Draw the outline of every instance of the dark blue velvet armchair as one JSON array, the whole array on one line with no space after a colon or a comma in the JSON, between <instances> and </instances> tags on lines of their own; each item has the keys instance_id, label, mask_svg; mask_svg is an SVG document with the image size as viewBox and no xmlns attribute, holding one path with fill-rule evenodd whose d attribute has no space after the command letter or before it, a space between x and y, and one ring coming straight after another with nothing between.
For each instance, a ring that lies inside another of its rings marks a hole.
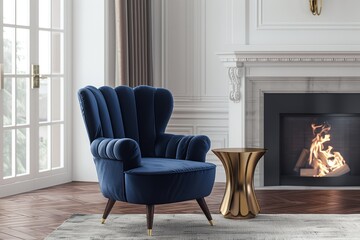
<instances>
[{"instance_id":1,"label":"dark blue velvet armchair","mask_svg":"<svg viewBox=\"0 0 360 240\"><path fill-rule=\"evenodd\" d=\"M149 235L151 236L154 212L154 205L178 202L196 199L207 218L212 226L212 218L204 198L210 194L214 183L215 175L215 164L205 163L206 154L210 147L210 139L206 136L188 136L168 134L164 133L173 109L173 99L171 94L167 89L144 86L133 88L122 86L114 88L104 86L98 89L92 86L88 86L79 90L78 95L82 113L91 145L91 151L93 156L102 193L108 200L103 216L102 223L104 223L116 201L120 201L138 204L143 204L147 206L147 226Z\"/></svg>"}]
</instances>

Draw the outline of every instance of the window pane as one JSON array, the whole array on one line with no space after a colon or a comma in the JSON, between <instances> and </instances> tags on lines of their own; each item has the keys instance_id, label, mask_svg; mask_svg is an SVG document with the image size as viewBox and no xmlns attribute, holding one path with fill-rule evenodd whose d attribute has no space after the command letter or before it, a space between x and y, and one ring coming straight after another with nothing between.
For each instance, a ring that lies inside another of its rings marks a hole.
<instances>
[{"instance_id":1,"label":"window pane","mask_svg":"<svg viewBox=\"0 0 360 240\"><path fill-rule=\"evenodd\" d=\"M6 24L15 24L15 0L3 0L3 22Z\"/></svg>"},{"instance_id":2,"label":"window pane","mask_svg":"<svg viewBox=\"0 0 360 240\"><path fill-rule=\"evenodd\" d=\"M39 55L40 73L43 74L50 74L51 58L51 36L49 31L39 31Z\"/></svg>"},{"instance_id":3,"label":"window pane","mask_svg":"<svg viewBox=\"0 0 360 240\"><path fill-rule=\"evenodd\" d=\"M52 128L52 135L51 133L52 139L51 143L52 145L52 169L57 168L63 167L63 124L58 124L60 125L53 125Z\"/></svg>"},{"instance_id":4,"label":"window pane","mask_svg":"<svg viewBox=\"0 0 360 240\"><path fill-rule=\"evenodd\" d=\"M3 140L3 174L4 178L10 177L13 176L12 171L13 168L12 163L12 156L13 152L12 143L13 136L12 132L15 130L4 130L3 135L4 133Z\"/></svg>"},{"instance_id":5,"label":"window pane","mask_svg":"<svg viewBox=\"0 0 360 240\"><path fill-rule=\"evenodd\" d=\"M29 57L30 53L29 46L30 42L29 41L29 30L27 29L17 29L16 31L17 35L16 48L16 63L17 73L20 74L28 74L30 69L29 61Z\"/></svg>"},{"instance_id":6,"label":"window pane","mask_svg":"<svg viewBox=\"0 0 360 240\"><path fill-rule=\"evenodd\" d=\"M17 79L16 90L17 91L16 95L17 101L16 99L17 115L17 124L24 124L28 123L29 99L29 78L19 78Z\"/></svg>"},{"instance_id":7,"label":"window pane","mask_svg":"<svg viewBox=\"0 0 360 240\"><path fill-rule=\"evenodd\" d=\"M7 74L14 74L15 72L15 45L16 47L15 40L15 30L14 28L4 27L3 30L3 41L4 67L4 73Z\"/></svg>"},{"instance_id":8,"label":"window pane","mask_svg":"<svg viewBox=\"0 0 360 240\"><path fill-rule=\"evenodd\" d=\"M39 0L39 27L42 28L50 28L51 24L50 25L51 19L51 0Z\"/></svg>"},{"instance_id":9,"label":"window pane","mask_svg":"<svg viewBox=\"0 0 360 240\"><path fill-rule=\"evenodd\" d=\"M16 24L18 25L29 26L29 14L30 16L29 0L17 0L16 7Z\"/></svg>"},{"instance_id":10,"label":"window pane","mask_svg":"<svg viewBox=\"0 0 360 240\"><path fill-rule=\"evenodd\" d=\"M45 79L40 79L39 98L39 121L41 122L45 122L50 121L48 114L49 112L49 100L50 102L49 93L49 81L51 81L51 78L47 78Z\"/></svg>"},{"instance_id":11,"label":"window pane","mask_svg":"<svg viewBox=\"0 0 360 240\"><path fill-rule=\"evenodd\" d=\"M50 155L49 146L49 126L42 126L40 127L39 128L39 171L42 171L49 170L50 166L49 161L49 153Z\"/></svg>"},{"instance_id":12,"label":"window pane","mask_svg":"<svg viewBox=\"0 0 360 240\"><path fill-rule=\"evenodd\" d=\"M55 32L53 32L52 35L52 73L59 74L61 74L63 71L63 33Z\"/></svg>"},{"instance_id":13,"label":"window pane","mask_svg":"<svg viewBox=\"0 0 360 240\"><path fill-rule=\"evenodd\" d=\"M13 101L13 97L15 90L15 79L13 78L9 78L5 77L4 80L3 99L3 112L4 110L3 117L3 126L12 125L13 117L13 110L14 106Z\"/></svg>"},{"instance_id":14,"label":"window pane","mask_svg":"<svg viewBox=\"0 0 360 240\"><path fill-rule=\"evenodd\" d=\"M52 28L57 29L63 29L63 0L52 0Z\"/></svg>"},{"instance_id":15,"label":"window pane","mask_svg":"<svg viewBox=\"0 0 360 240\"><path fill-rule=\"evenodd\" d=\"M52 78L51 83L51 100L52 120L63 120L63 78Z\"/></svg>"},{"instance_id":16,"label":"window pane","mask_svg":"<svg viewBox=\"0 0 360 240\"><path fill-rule=\"evenodd\" d=\"M18 175L22 175L28 173L29 166L28 165L29 160L28 158L29 154L28 153L29 149L28 142L29 132L28 128L22 128L16 130L16 174Z\"/></svg>"}]
</instances>

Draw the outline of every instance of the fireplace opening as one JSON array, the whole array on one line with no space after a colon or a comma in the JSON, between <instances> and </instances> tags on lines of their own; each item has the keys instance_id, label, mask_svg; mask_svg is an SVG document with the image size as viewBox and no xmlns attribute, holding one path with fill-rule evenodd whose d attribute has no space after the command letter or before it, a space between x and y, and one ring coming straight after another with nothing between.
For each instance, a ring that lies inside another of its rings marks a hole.
<instances>
[{"instance_id":1,"label":"fireplace opening","mask_svg":"<svg viewBox=\"0 0 360 240\"><path fill-rule=\"evenodd\" d=\"M336 177L356 175L360 175L360 146L360 115L350 114L320 114L315 115L303 114L280 114L280 174L284 177Z\"/></svg>"},{"instance_id":2,"label":"fireplace opening","mask_svg":"<svg viewBox=\"0 0 360 240\"><path fill-rule=\"evenodd\" d=\"M357 103L360 99L360 94L337 94L309 93L307 94L264 94L264 114L264 137L265 147L269 149L264 162L264 186L283 185L314 186L360 186L360 108Z\"/></svg>"}]
</instances>

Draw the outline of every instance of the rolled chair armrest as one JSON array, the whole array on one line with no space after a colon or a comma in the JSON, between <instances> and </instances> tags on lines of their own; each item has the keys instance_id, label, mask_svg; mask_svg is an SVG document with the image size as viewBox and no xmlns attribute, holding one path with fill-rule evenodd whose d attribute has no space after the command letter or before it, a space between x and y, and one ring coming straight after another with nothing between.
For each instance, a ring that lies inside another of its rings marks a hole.
<instances>
[{"instance_id":1,"label":"rolled chair armrest","mask_svg":"<svg viewBox=\"0 0 360 240\"><path fill-rule=\"evenodd\" d=\"M197 136L190 135L186 136L182 135L163 134L158 137L156 144L156 154L161 157L172 158L205 162L206 155L210 148L211 143L209 137L202 135L195 135Z\"/></svg>"},{"instance_id":2,"label":"rolled chair armrest","mask_svg":"<svg viewBox=\"0 0 360 240\"><path fill-rule=\"evenodd\" d=\"M92 155L96 158L115 160L122 161L124 165L124 171L140 166L141 162L141 154L140 149L137 142L132 139L128 138L117 139L109 138L96 138L91 144L91 149Z\"/></svg>"}]
</instances>

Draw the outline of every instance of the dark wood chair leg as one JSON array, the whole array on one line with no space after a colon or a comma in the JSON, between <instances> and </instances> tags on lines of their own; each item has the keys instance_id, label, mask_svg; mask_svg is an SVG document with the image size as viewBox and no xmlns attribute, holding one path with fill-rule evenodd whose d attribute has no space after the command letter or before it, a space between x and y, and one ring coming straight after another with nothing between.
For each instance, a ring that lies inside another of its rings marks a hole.
<instances>
[{"instance_id":1,"label":"dark wood chair leg","mask_svg":"<svg viewBox=\"0 0 360 240\"><path fill-rule=\"evenodd\" d=\"M154 205L146 205L147 212L146 213L147 219L147 223L148 235L151 236L152 234L152 230L154 214Z\"/></svg>"},{"instance_id":2,"label":"dark wood chair leg","mask_svg":"<svg viewBox=\"0 0 360 240\"><path fill-rule=\"evenodd\" d=\"M201 208L203 212L208 220L211 226L213 226L213 220L211 214L207 205L204 198L198 198L200 199L196 199L196 200Z\"/></svg>"},{"instance_id":3,"label":"dark wood chair leg","mask_svg":"<svg viewBox=\"0 0 360 240\"><path fill-rule=\"evenodd\" d=\"M108 199L108 201L104 211L103 216L101 222L103 225L105 222L105 221L113 207L116 201L114 200Z\"/></svg>"}]
</instances>

